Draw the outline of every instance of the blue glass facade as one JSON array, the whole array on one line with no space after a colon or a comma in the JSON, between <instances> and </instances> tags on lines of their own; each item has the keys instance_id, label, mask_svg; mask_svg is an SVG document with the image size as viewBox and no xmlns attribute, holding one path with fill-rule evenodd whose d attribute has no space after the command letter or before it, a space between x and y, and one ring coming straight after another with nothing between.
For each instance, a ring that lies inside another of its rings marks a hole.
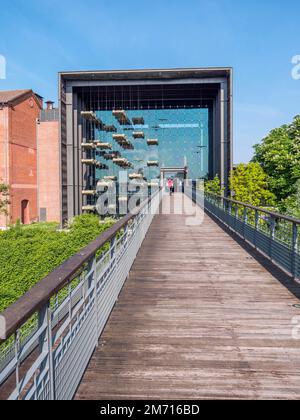
<instances>
[{"instance_id":1,"label":"blue glass facade","mask_svg":"<svg viewBox=\"0 0 300 420\"><path fill-rule=\"evenodd\" d=\"M122 158L126 158L133 166L129 169L127 173L141 173L149 181L160 177L160 168L179 167L188 167L188 176L192 179L204 178L208 177L209 171L210 138L209 121L209 108L196 108L154 109L125 110L126 114L131 123L137 118L143 120L143 125L121 125L111 111L96 111L97 118L107 126L115 126L116 132L107 132L102 129L95 129L95 140L104 143L110 143L113 151L119 152ZM117 176L121 168L111 161L103 159L104 152L97 152L97 159L108 166L108 170L97 170L96 177L100 180L106 176ZM125 150L112 138L116 134L124 134L133 147L133 150ZM144 133L144 138L134 138L134 132ZM148 167L148 161L158 162L158 167ZM149 139L158 141L157 145L148 144Z\"/></svg>"}]
</instances>

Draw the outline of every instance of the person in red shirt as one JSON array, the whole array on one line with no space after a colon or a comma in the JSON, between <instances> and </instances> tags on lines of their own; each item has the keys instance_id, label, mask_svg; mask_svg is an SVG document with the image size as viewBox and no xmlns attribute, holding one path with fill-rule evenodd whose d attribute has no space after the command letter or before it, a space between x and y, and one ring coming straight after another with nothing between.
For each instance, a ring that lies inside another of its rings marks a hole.
<instances>
[{"instance_id":1,"label":"person in red shirt","mask_svg":"<svg viewBox=\"0 0 300 420\"><path fill-rule=\"evenodd\" d=\"M174 183L172 179L168 179L167 184L167 188L168 186L170 193L170 195L171 197L174 192Z\"/></svg>"}]
</instances>

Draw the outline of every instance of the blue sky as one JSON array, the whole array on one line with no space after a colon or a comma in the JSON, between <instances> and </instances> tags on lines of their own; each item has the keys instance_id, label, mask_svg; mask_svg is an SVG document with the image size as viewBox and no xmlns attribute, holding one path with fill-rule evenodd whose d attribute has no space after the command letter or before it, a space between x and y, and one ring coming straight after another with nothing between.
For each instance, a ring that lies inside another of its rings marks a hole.
<instances>
[{"instance_id":1,"label":"blue sky","mask_svg":"<svg viewBox=\"0 0 300 420\"><path fill-rule=\"evenodd\" d=\"M57 72L68 70L111 69L234 66L234 162L246 162L252 157L252 145L258 142L273 128L289 121L300 112L300 81L292 79L292 57L300 54L300 31L299 26L300 2L293 0L254 0L250 1L232 0L174 0L170 1L154 0L150 1L136 0L59 0L1 0L1 23L0 54L6 57L7 64L7 79L0 81L0 89L32 88L47 99L57 99Z\"/></svg>"}]
</instances>

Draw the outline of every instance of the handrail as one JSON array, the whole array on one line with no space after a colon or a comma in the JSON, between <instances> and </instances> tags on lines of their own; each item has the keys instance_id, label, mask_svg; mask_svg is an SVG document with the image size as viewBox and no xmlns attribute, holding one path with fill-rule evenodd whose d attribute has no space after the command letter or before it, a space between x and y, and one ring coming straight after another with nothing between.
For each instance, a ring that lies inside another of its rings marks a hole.
<instances>
[{"instance_id":1,"label":"handrail","mask_svg":"<svg viewBox=\"0 0 300 420\"><path fill-rule=\"evenodd\" d=\"M270 211L265 209L261 207L254 206L250 204L242 202L226 197L211 193L205 193L206 196L209 196L224 200L224 201L233 203L234 204L238 205L257 211L267 214L273 218L277 219L286 220L286 221L300 225L300 219L291 216L287 216L280 213Z\"/></svg>"},{"instance_id":2,"label":"handrail","mask_svg":"<svg viewBox=\"0 0 300 420\"><path fill-rule=\"evenodd\" d=\"M228 228L239 236L267 258L274 264L278 266L291 276L298 282L300 279L300 220L296 218L273 212L269 210L219 195L202 191L194 187L186 190L188 196L208 213L217 219ZM248 211L249 208L252 212L252 214Z\"/></svg>"},{"instance_id":3,"label":"handrail","mask_svg":"<svg viewBox=\"0 0 300 420\"><path fill-rule=\"evenodd\" d=\"M69 281L73 280L82 266L96 254L99 249L100 249L110 241L117 236L118 232L123 228L141 212L152 200L160 190L159 190L145 200L131 212L121 219L112 227L103 233L87 246L55 269L20 298L0 314L5 320L5 339L0 339L0 345L4 342L53 296L59 292Z\"/></svg>"}]
</instances>

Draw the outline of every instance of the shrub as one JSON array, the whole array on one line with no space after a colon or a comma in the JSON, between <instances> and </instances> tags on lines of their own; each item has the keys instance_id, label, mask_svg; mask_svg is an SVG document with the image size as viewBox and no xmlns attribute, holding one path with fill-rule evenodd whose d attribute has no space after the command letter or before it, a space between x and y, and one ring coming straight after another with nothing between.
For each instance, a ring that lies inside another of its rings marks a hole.
<instances>
[{"instance_id":1,"label":"shrub","mask_svg":"<svg viewBox=\"0 0 300 420\"><path fill-rule=\"evenodd\" d=\"M217 174L213 180L207 180L205 183L205 192L208 193L218 195L222 195L224 191L224 188L222 188L221 183L221 181L218 175Z\"/></svg>"},{"instance_id":2,"label":"shrub","mask_svg":"<svg viewBox=\"0 0 300 420\"><path fill-rule=\"evenodd\" d=\"M106 222L99 222L99 217L94 215L83 215L73 219L69 226L68 230L60 231L57 224L53 223L38 223L27 226L16 225L7 231L0 233L0 311L2 311L24 294L38 282L66 260L87 245L103 232L112 226L114 222L111 219Z\"/></svg>"}]
</instances>

